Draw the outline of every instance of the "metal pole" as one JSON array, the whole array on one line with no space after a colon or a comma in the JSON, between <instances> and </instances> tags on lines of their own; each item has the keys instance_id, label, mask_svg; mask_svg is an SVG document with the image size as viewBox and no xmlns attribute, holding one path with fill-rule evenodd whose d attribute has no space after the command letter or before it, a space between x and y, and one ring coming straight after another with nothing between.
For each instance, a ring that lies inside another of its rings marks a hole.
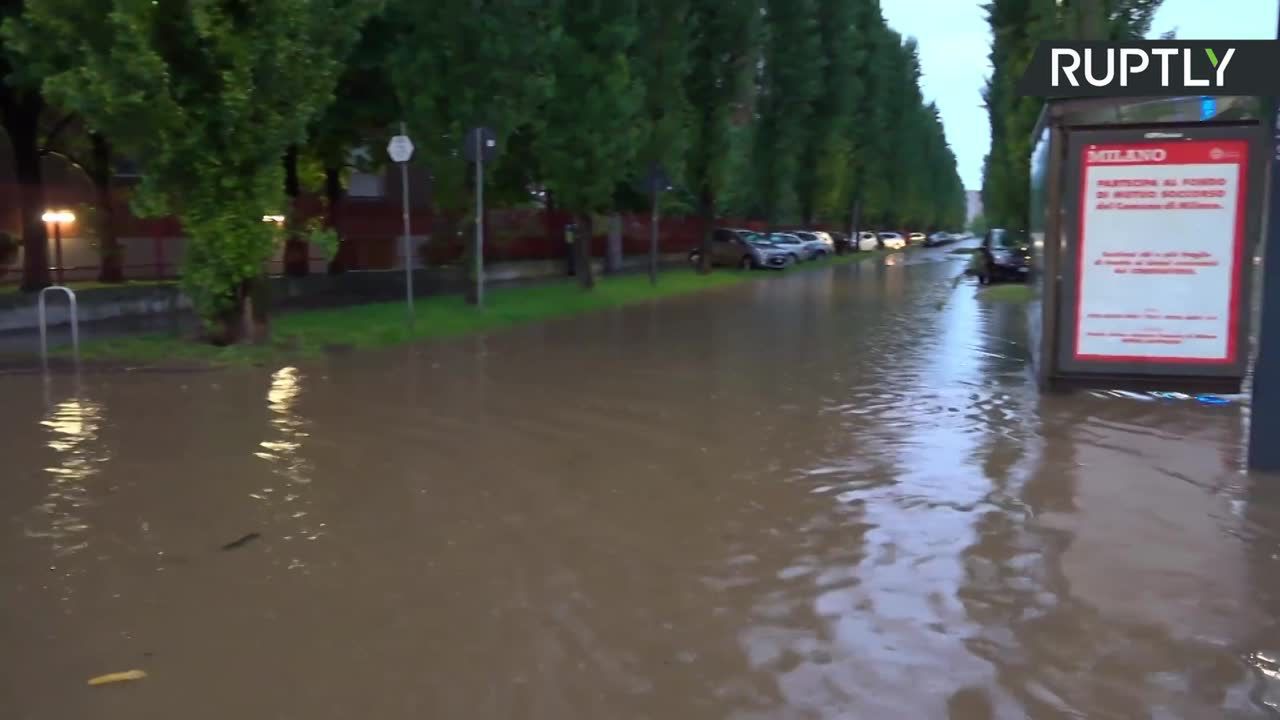
<instances>
[{"instance_id":1,"label":"metal pole","mask_svg":"<svg viewBox=\"0 0 1280 720\"><path fill-rule=\"evenodd\" d=\"M411 236L408 175L407 168L407 161L400 163L400 169L402 189L403 223L404 238L402 242L405 268L406 300L409 317L412 321L414 312L413 271L413 262L410 237ZM407 135L406 122L400 121L400 135Z\"/></svg>"},{"instance_id":2,"label":"metal pole","mask_svg":"<svg viewBox=\"0 0 1280 720\"><path fill-rule=\"evenodd\" d=\"M1248 464L1251 469L1266 471L1280 471L1280 443L1275 442L1275 428L1280 427L1280 276L1276 275L1280 268L1280 98L1272 98L1271 108L1269 188L1262 252L1264 272L1257 274L1263 285L1259 331L1259 348L1254 370L1251 401ZM1276 34L1280 39L1280 22Z\"/></svg>"},{"instance_id":3,"label":"metal pole","mask_svg":"<svg viewBox=\"0 0 1280 720\"><path fill-rule=\"evenodd\" d=\"M45 293L43 289L38 296L38 318L40 341L40 349L42 361L42 367L47 369L47 335L46 320Z\"/></svg>"},{"instance_id":4,"label":"metal pole","mask_svg":"<svg viewBox=\"0 0 1280 720\"><path fill-rule=\"evenodd\" d=\"M475 147L476 169L475 181L476 187L476 222L474 262L477 307L483 307L484 301L483 232L483 132L476 130L475 135Z\"/></svg>"},{"instance_id":5,"label":"metal pole","mask_svg":"<svg viewBox=\"0 0 1280 720\"><path fill-rule=\"evenodd\" d=\"M651 285L656 285L657 281L658 257L658 228L659 218L658 191L655 185L651 190L652 202L650 244L649 261L649 273Z\"/></svg>"},{"instance_id":6,"label":"metal pole","mask_svg":"<svg viewBox=\"0 0 1280 720\"><path fill-rule=\"evenodd\" d=\"M64 284L63 251L62 247L61 226L60 222L54 222L55 238L56 272L56 282L60 285Z\"/></svg>"}]
</instances>

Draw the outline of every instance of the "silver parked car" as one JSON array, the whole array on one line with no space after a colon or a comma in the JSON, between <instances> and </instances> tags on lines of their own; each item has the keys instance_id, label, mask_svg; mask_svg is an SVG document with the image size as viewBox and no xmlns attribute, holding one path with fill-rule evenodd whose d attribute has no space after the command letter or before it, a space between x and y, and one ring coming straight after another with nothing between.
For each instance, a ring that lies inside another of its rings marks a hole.
<instances>
[{"instance_id":1,"label":"silver parked car","mask_svg":"<svg viewBox=\"0 0 1280 720\"><path fill-rule=\"evenodd\" d=\"M796 263L814 258L814 249L794 233L775 232L768 235L768 240L786 251L791 258L792 262Z\"/></svg>"},{"instance_id":2,"label":"silver parked car","mask_svg":"<svg viewBox=\"0 0 1280 720\"><path fill-rule=\"evenodd\" d=\"M775 245L763 234L748 230L718 228L713 232L710 261L713 266L729 266L744 269L764 268L771 269L783 269L792 263L789 251ZM689 253L689 262L696 267L701 262L701 250L696 248Z\"/></svg>"},{"instance_id":3,"label":"silver parked car","mask_svg":"<svg viewBox=\"0 0 1280 720\"><path fill-rule=\"evenodd\" d=\"M830 234L822 231L799 231L792 233L804 242L810 258L822 258L835 254L835 244Z\"/></svg>"}]
</instances>

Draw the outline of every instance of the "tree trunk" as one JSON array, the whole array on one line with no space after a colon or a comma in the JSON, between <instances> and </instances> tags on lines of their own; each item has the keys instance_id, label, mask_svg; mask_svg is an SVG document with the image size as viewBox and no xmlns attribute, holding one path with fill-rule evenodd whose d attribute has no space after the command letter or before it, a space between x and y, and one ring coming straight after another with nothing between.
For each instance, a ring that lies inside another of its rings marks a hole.
<instances>
[{"instance_id":1,"label":"tree trunk","mask_svg":"<svg viewBox=\"0 0 1280 720\"><path fill-rule=\"evenodd\" d=\"M123 267L123 250L120 246L115 231L114 205L111 184L112 173L110 144L104 136L98 133L90 133L90 139L92 147L90 175L94 188L96 211L96 231L99 244L100 262L99 281L106 283L120 283L125 281Z\"/></svg>"},{"instance_id":2,"label":"tree trunk","mask_svg":"<svg viewBox=\"0 0 1280 720\"><path fill-rule=\"evenodd\" d=\"M18 185L18 197L22 227L23 262L22 291L34 292L50 285L47 227L42 218L45 208L45 202L38 134L38 123L44 101L36 94L0 87L0 108L3 112L3 121L13 149L14 174Z\"/></svg>"},{"instance_id":3,"label":"tree trunk","mask_svg":"<svg viewBox=\"0 0 1280 720\"><path fill-rule=\"evenodd\" d=\"M622 248L623 243L622 222L621 215L615 212L609 216L609 223L606 250L606 274L616 274L622 272L622 259L623 255Z\"/></svg>"},{"instance_id":4,"label":"tree trunk","mask_svg":"<svg viewBox=\"0 0 1280 720\"><path fill-rule=\"evenodd\" d=\"M814 221L814 205L812 195L810 192L803 193L801 213L802 222L805 228L812 228Z\"/></svg>"},{"instance_id":5,"label":"tree trunk","mask_svg":"<svg viewBox=\"0 0 1280 720\"><path fill-rule=\"evenodd\" d=\"M591 212L586 212L581 215L578 223L575 241L576 262L575 267L580 286L585 290L591 290L594 286L594 278L591 263L591 245L593 233Z\"/></svg>"},{"instance_id":6,"label":"tree trunk","mask_svg":"<svg viewBox=\"0 0 1280 720\"><path fill-rule=\"evenodd\" d=\"M349 261L346 256L349 251L348 246L343 240L340 230L340 214L344 191L341 178L342 168L335 166L326 166L325 171L325 193L326 207L325 226L338 234L338 244L335 252L328 265L328 274L333 275L344 273L348 269Z\"/></svg>"},{"instance_id":7,"label":"tree trunk","mask_svg":"<svg viewBox=\"0 0 1280 720\"><path fill-rule=\"evenodd\" d=\"M269 337L269 285L267 276L259 276L240 283L236 290L233 304L225 313L221 314L208 330L208 339L213 345L222 346L242 343L257 344L266 342Z\"/></svg>"},{"instance_id":8,"label":"tree trunk","mask_svg":"<svg viewBox=\"0 0 1280 720\"><path fill-rule=\"evenodd\" d=\"M712 267L711 258L715 216L715 200L714 195L709 187L704 186L700 192L699 199L699 214L702 237L700 243L700 252L698 272L702 274L710 274Z\"/></svg>"},{"instance_id":9,"label":"tree trunk","mask_svg":"<svg viewBox=\"0 0 1280 720\"><path fill-rule=\"evenodd\" d=\"M288 208L286 214L286 241L284 255L284 274L290 277L302 277L307 275L309 271L308 245L300 236L301 221L298 200L300 193L300 183L298 175L298 147L290 144L283 159L285 174L285 193L287 197Z\"/></svg>"}]
</instances>

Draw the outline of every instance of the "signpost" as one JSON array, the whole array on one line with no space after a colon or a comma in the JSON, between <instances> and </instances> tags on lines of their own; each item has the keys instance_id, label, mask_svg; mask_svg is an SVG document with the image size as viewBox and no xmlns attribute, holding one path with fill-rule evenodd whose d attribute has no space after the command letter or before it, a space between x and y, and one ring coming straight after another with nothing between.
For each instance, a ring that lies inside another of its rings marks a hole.
<instances>
[{"instance_id":1,"label":"signpost","mask_svg":"<svg viewBox=\"0 0 1280 720\"><path fill-rule=\"evenodd\" d=\"M474 271L476 287L476 306L484 306L484 275L483 254L484 242L483 167L486 160L493 161L497 151L496 133L487 127L479 126L469 131L463 148L465 157L475 165L476 212L474 250Z\"/></svg>"},{"instance_id":2,"label":"signpost","mask_svg":"<svg viewBox=\"0 0 1280 720\"><path fill-rule=\"evenodd\" d=\"M649 274L651 285L656 285L658 266L658 247L659 197L662 192L669 189L671 183L660 164L652 163L646 178L646 187L651 197L651 224L649 258Z\"/></svg>"},{"instance_id":3,"label":"signpost","mask_svg":"<svg viewBox=\"0 0 1280 720\"><path fill-rule=\"evenodd\" d=\"M406 300L409 317L412 321L414 312L413 273L413 259L411 251L409 190L407 165L414 151L413 143L407 135L405 122L400 122L400 134L390 138L387 149L391 160L399 164L400 168L402 191L403 232L402 251L404 259L406 290Z\"/></svg>"}]
</instances>

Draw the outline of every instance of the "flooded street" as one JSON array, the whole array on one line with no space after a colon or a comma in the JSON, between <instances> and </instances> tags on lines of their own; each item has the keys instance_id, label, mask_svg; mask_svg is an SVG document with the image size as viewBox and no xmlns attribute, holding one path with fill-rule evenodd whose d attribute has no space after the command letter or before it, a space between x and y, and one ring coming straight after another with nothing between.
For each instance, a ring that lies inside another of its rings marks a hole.
<instances>
[{"instance_id":1,"label":"flooded street","mask_svg":"<svg viewBox=\"0 0 1280 720\"><path fill-rule=\"evenodd\" d=\"M1247 411L1238 398L1226 405L1102 394L1039 397L1026 366L1021 306L979 300L969 282L952 287L965 262L937 250L773 277L712 292L460 340L243 372L87 373L81 378L1 375L0 718L17 720L522 718L556 720L739 718L1265 718L1280 702L1280 483L1241 471ZM150 676L137 682L88 688L88 677L137 667Z\"/></svg>"}]
</instances>

